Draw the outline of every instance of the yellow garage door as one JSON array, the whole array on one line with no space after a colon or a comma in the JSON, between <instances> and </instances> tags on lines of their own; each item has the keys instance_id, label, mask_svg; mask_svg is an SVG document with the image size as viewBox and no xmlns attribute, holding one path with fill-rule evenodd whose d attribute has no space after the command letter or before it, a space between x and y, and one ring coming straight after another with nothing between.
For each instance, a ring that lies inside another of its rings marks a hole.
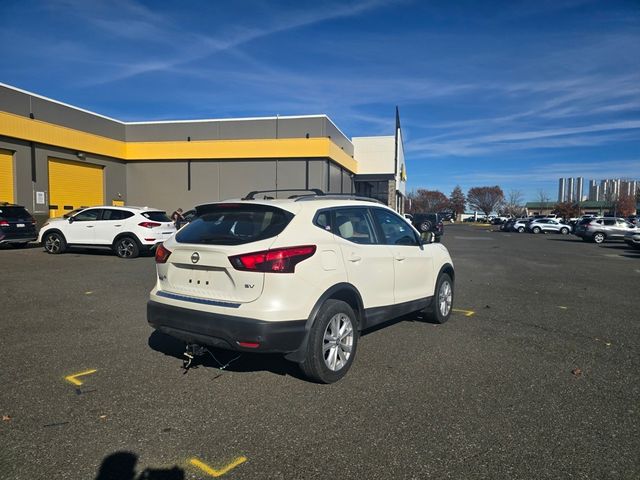
<instances>
[{"instance_id":1,"label":"yellow garage door","mask_svg":"<svg viewBox=\"0 0 640 480\"><path fill-rule=\"evenodd\" d=\"M103 185L103 166L80 163L64 160L49 158L48 162L49 182L49 199L50 217L56 217L61 216L74 209L104 204Z\"/></svg>"},{"instance_id":2,"label":"yellow garage door","mask_svg":"<svg viewBox=\"0 0 640 480\"><path fill-rule=\"evenodd\" d=\"M13 152L0 149L0 202L14 203L14 179L13 156Z\"/></svg>"}]
</instances>

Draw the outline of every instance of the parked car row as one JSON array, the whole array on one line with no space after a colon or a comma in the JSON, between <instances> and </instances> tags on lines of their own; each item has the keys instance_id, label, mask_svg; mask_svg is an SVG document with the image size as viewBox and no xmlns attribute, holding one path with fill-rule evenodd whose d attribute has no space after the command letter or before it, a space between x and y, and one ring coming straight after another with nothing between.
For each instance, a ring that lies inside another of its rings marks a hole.
<instances>
[{"instance_id":1,"label":"parked car row","mask_svg":"<svg viewBox=\"0 0 640 480\"><path fill-rule=\"evenodd\" d=\"M566 222L556 218L525 218L511 219L501 224L500 230L510 232L529 232L535 234L546 233L550 232L565 235L572 233L584 240L600 244L606 240L623 240L633 247L638 247L640 243L640 226L629 219L618 217L598 217L586 216L575 221Z\"/></svg>"}]
</instances>

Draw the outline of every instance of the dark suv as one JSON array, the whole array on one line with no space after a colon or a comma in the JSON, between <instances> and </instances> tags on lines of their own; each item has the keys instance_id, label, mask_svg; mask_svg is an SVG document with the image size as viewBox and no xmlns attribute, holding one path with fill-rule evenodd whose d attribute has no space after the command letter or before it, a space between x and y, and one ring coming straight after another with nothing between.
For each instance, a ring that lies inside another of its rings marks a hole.
<instances>
[{"instance_id":1,"label":"dark suv","mask_svg":"<svg viewBox=\"0 0 640 480\"><path fill-rule=\"evenodd\" d=\"M420 232L430 232L434 233L436 241L439 241L444 232L443 221L443 216L438 213L414 213L411 221L415 228Z\"/></svg>"},{"instance_id":2,"label":"dark suv","mask_svg":"<svg viewBox=\"0 0 640 480\"><path fill-rule=\"evenodd\" d=\"M11 244L16 247L25 247L28 243L37 239L36 221L28 211L22 206L5 203L0 203L0 245L5 244Z\"/></svg>"}]
</instances>

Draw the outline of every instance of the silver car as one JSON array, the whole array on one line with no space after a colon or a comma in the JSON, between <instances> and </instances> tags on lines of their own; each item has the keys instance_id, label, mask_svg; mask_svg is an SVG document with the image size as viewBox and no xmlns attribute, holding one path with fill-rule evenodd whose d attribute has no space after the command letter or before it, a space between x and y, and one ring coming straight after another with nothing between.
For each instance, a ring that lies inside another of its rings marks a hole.
<instances>
[{"instance_id":1,"label":"silver car","mask_svg":"<svg viewBox=\"0 0 640 480\"><path fill-rule=\"evenodd\" d=\"M526 230L527 226L531 220L532 219L524 218L523 219L519 219L511 226L511 230L520 233L524 232Z\"/></svg>"},{"instance_id":2,"label":"silver car","mask_svg":"<svg viewBox=\"0 0 640 480\"><path fill-rule=\"evenodd\" d=\"M599 244L603 242L607 239L624 239L627 233L635 233L640 232L640 228L634 225L623 218L611 217L600 217L582 220L576 227L575 234L580 237L585 241L592 241Z\"/></svg>"},{"instance_id":3,"label":"silver car","mask_svg":"<svg viewBox=\"0 0 640 480\"><path fill-rule=\"evenodd\" d=\"M559 233L565 235L569 233L571 229L569 225L565 224L554 218L543 218L534 220L527 225L526 229L531 232L535 234L546 232L552 232Z\"/></svg>"},{"instance_id":4,"label":"silver car","mask_svg":"<svg viewBox=\"0 0 640 480\"><path fill-rule=\"evenodd\" d=\"M631 231L626 233L624 237L624 241L630 246L635 249L640 249L640 231L633 232Z\"/></svg>"}]
</instances>

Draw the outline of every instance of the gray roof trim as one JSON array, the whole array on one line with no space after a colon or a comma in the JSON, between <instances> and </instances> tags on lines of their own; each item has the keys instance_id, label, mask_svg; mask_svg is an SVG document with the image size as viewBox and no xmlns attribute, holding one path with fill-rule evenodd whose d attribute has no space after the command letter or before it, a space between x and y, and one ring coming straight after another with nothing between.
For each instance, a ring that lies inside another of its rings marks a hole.
<instances>
[{"instance_id":1,"label":"gray roof trim","mask_svg":"<svg viewBox=\"0 0 640 480\"><path fill-rule=\"evenodd\" d=\"M323 114L304 115L282 116L252 117L199 119L144 121L127 122L72 105L10 85L0 82L0 86L28 95L35 97L70 108L103 118L123 125L169 124L174 123L193 123L216 122L248 121L259 120L292 119L315 118L324 118L328 120L345 138L349 139L335 124L327 115Z\"/></svg>"},{"instance_id":2,"label":"gray roof trim","mask_svg":"<svg viewBox=\"0 0 640 480\"><path fill-rule=\"evenodd\" d=\"M53 99L25 90L0 82L0 86L31 96L39 98L43 100L51 102L57 104L93 115L115 122L120 124L124 124L125 122L88 110Z\"/></svg>"}]
</instances>

